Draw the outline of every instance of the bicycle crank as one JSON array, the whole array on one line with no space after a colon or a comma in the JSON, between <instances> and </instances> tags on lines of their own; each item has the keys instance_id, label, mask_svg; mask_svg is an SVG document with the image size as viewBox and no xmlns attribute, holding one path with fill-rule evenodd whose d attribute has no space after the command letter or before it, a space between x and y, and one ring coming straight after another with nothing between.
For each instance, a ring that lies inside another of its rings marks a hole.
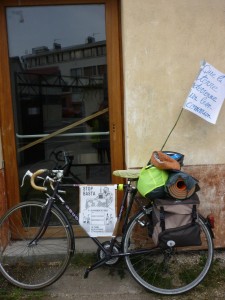
<instances>
[{"instance_id":1,"label":"bicycle crank","mask_svg":"<svg viewBox=\"0 0 225 300\"><path fill-rule=\"evenodd\" d=\"M113 265L117 263L119 261L120 257L114 257L105 262L106 265ZM120 245L117 243L115 243L113 247L113 249L112 253L109 254L116 254L120 253ZM100 259L104 259L106 255L102 249L100 248L98 248L97 253L98 258ZM109 251L110 247L110 243L111 242L107 241L103 243L102 242L102 247L103 245L104 249Z\"/></svg>"}]
</instances>

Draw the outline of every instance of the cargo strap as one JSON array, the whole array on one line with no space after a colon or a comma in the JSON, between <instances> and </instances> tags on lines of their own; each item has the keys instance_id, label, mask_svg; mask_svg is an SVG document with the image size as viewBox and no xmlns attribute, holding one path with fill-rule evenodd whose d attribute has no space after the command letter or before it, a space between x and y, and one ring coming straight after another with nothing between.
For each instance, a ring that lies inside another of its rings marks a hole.
<instances>
[{"instance_id":1,"label":"cargo strap","mask_svg":"<svg viewBox=\"0 0 225 300\"><path fill-rule=\"evenodd\" d=\"M162 207L160 207L160 225L162 229L162 231L165 231L165 219L164 208Z\"/></svg>"},{"instance_id":2,"label":"cargo strap","mask_svg":"<svg viewBox=\"0 0 225 300\"><path fill-rule=\"evenodd\" d=\"M195 222L197 218L197 210L196 205L193 205L192 212L192 223L196 223Z\"/></svg>"}]
</instances>

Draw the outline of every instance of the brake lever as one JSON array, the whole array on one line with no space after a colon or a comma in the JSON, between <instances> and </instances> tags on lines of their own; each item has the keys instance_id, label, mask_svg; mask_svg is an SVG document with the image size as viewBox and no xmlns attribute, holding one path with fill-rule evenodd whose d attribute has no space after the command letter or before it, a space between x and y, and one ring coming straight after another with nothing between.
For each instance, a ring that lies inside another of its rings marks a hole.
<instances>
[{"instance_id":1,"label":"brake lever","mask_svg":"<svg viewBox=\"0 0 225 300\"><path fill-rule=\"evenodd\" d=\"M29 169L24 175L22 181L20 188L21 187L25 186L24 185L25 179L28 175L30 178L33 174ZM40 179L44 180L44 178L40 176L37 176L38 179Z\"/></svg>"},{"instance_id":2,"label":"brake lever","mask_svg":"<svg viewBox=\"0 0 225 300\"><path fill-rule=\"evenodd\" d=\"M50 176L46 176L43 183L43 186L45 186L45 184L48 180L50 182L54 182L54 181Z\"/></svg>"},{"instance_id":3,"label":"brake lever","mask_svg":"<svg viewBox=\"0 0 225 300\"><path fill-rule=\"evenodd\" d=\"M25 186L24 185L24 183L26 176L27 176L31 177L33 174L29 169L24 175L22 180L21 187Z\"/></svg>"}]
</instances>

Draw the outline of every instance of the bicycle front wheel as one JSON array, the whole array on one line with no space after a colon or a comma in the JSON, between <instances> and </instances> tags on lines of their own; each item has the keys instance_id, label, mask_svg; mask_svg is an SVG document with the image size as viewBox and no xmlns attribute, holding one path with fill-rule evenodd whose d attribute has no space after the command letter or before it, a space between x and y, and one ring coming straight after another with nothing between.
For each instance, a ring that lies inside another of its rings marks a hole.
<instances>
[{"instance_id":1,"label":"bicycle front wheel","mask_svg":"<svg viewBox=\"0 0 225 300\"><path fill-rule=\"evenodd\" d=\"M33 201L27 201L19 204L8 211L0 220L0 270L2 274L8 281L17 286L26 289L37 289L45 287L56 281L63 273L68 265L71 254L72 240L71 234L66 219L54 206L51 210L49 225L44 234L39 240L34 240L40 227L45 209L44 203Z\"/></svg>"},{"instance_id":2,"label":"bicycle front wheel","mask_svg":"<svg viewBox=\"0 0 225 300\"><path fill-rule=\"evenodd\" d=\"M200 217L198 221L201 231L202 247L171 248L164 250L155 246L150 236L149 229L149 223L151 215L151 209L149 209L147 214L141 211L132 219L128 226L124 239L124 253L130 252L131 254L125 257L125 260L128 268L134 279L142 286L150 291L161 294L170 295L180 294L189 291L200 283L206 275L212 262L213 256L213 244L210 232Z\"/></svg>"}]
</instances>

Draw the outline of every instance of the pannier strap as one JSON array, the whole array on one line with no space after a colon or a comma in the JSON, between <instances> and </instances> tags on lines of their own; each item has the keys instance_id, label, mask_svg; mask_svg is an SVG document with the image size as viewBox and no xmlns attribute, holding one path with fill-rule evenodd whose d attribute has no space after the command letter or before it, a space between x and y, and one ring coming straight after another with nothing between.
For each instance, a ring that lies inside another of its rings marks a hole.
<instances>
[{"instance_id":1,"label":"pannier strap","mask_svg":"<svg viewBox=\"0 0 225 300\"><path fill-rule=\"evenodd\" d=\"M195 222L197 218L197 210L196 205L193 205L192 212L192 223L196 223Z\"/></svg>"},{"instance_id":2,"label":"pannier strap","mask_svg":"<svg viewBox=\"0 0 225 300\"><path fill-rule=\"evenodd\" d=\"M165 231L165 219L164 208L162 207L160 207L160 225L162 229L162 231Z\"/></svg>"}]
</instances>

